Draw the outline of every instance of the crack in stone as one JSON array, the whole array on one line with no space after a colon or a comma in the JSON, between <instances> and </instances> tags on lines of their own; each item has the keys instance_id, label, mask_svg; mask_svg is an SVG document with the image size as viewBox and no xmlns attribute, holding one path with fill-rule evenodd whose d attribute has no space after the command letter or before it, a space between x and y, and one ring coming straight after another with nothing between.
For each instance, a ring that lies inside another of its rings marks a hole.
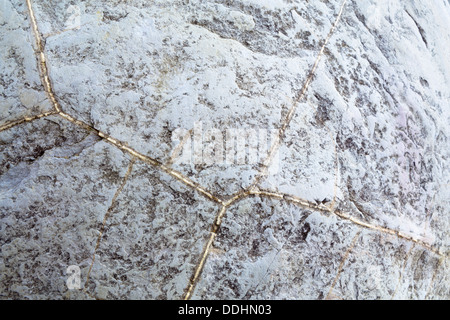
<instances>
[{"instance_id":1,"label":"crack in stone","mask_svg":"<svg viewBox=\"0 0 450 320\"><path fill-rule=\"evenodd\" d=\"M50 80L48 70L47 62L46 57L44 51L44 45L39 31L34 13L31 2L31 0L26 0L30 18L31 22L31 25L33 32L36 44L38 55L39 67L43 85L46 92L53 106L57 112L61 112L60 106L54 94Z\"/></svg>"},{"instance_id":2,"label":"crack in stone","mask_svg":"<svg viewBox=\"0 0 450 320\"><path fill-rule=\"evenodd\" d=\"M116 139L101 131L73 117L68 114L63 112L59 112L58 115L77 125L86 129L94 132L100 137L111 144L123 151L130 154L140 160L164 171L173 177L185 184L196 190L201 194L214 201L221 204L224 202L222 200L214 195L199 184L184 176L184 175L153 158L145 155L137 151L130 147L125 143Z\"/></svg>"},{"instance_id":3,"label":"crack in stone","mask_svg":"<svg viewBox=\"0 0 450 320\"><path fill-rule=\"evenodd\" d=\"M251 186L246 190L239 193L226 202L214 221L212 229L213 234L208 241L201 258L192 278L193 279L189 285L183 298L187 301L191 297L199 276L203 268L216 233L220 227L222 219L225 215L227 207L238 200L247 196L252 193L258 192L255 187L260 183L260 181L266 174L276 152L277 152L284 137L285 132L293 117L297 108L298 103L303 99L315 73L326 46L339 22L347 0L344 0L341 5L338 14L317 56L315 61L303 86L299 95L288 112L278 132L278 135L271 147L267 156L259 172ZM307 201L296 199L292 202L297 202L305 206L309 207L311 204ZM316 207L321 209L322 204L321 204ZM283 194L283 199L285 198Z\"/></svg>"},{"instance_id":4,"label":"crack in stone","mask_svg":"<svg viewBox=\"0 0 450 320\"><path fill-rule=\"evenodd\" d=\"M398 237L408 241L413 242L440 256L445 255L440 250L421 240L417 239L412 236L405 234L398 230L394 230L389 228L371 224L360 220L354 217L349 214L333 208L331 205L318 204L292 195L261 190L255 190L257 191L252 191L247 195L256 195L283 200L296 204L304 208L310 209L321 212L327 212L335 215L344 220L350 221L352 223L364 228L373 230Z\"/></svg>"},{"instance_id":5,"label":"crack in stone","mask_svg":"<svg viewBox=\"0 0 450 320\"><path fill-rule=\"evenodd\" d=\"M267 173L268 168L284 137L285 132L291 121L295 113L298 104L304 97L310 84L313 79L316 70L318 66L325 49L339 22L345 6L346 0L341 3L340 9L334 22L319 52L314 63L304 84L298 96L294 101L294 103L288 112L285 119L280 127L278 137L272 145L268 155L258 175L252 185L253 186L258 185L260 181Z\"/></svg>"},{"instance_id":6,"label":"crack in stone","mask_svg":"<svg viewBox=\"0 0 450 320\"><path fill-rule=\"evenodd\" d=\"M421 36L422 40L427 48L428 48L428 43L425 36L425 32L424 30L419 24L408 11L409 10L405 10L409 17L412 19L416 26Z\"/></svg>"},{"instance_id":7,"label":"crack in stone","mask_svg":"<svg viewBox=\"0 0 450 320\"><path fill-rule=\"evenodd\" d=\"M33 116L28 116L21 119L9 122L5 124L0 127L0 132L7 130L16 126L22 124L26 122L32 122L39 119L53 115L55 115L59 113L55 111L49 111L51 112L47 112Z\"/></svg>"},{"instance_id":8,"label":"crack in stone","mask_svg":"<svg viewBox=\"0 0 450 320\"><path fill-rule=\"evenodd\" d=\"M197 284L200 278L200 276L203 270L204 265L208 256L215 238L217 236L217 232L220 224L216 224L221 221L222 217L224 216L228 206L223 205L220 210L218 214L210 232L210 236L204 247L198 263L190 280L185 292L182 297L183 300L190 300Z\"/></svg>"},{"instance_id":9,"label":"crack in stone","mask_svg":"<svg viewBox=\"0 0 450 320\"><path fill-rule=\"evenodd\" d=\"M267 157L253 183L249 188L234 195L227 199L222 199L214 195L199 184L189 179L179 172L170 168L171 162L164 164L131 148L127 144L116 139L80 120L62 111L54 93L49 76L47 60L44 51L44 44L41 38L32 6L31 0L26 0L29 14L31 27L35 38L36 52L42 84L55 110L10 122L0 127L0 132L7 130L18 125L52 115L57 115L70 122L89 131L93 132L103 139L119 149L131 155L132 159L126 174L114 196L112 202L105 215L88 274L88 280L95 258L95 254L99 245L106 220L126 182L132 170L133 164L137 159L164 171L179 181L195 190L210 200L222 206L217 215L211 228L210 236L205 245L196 267L183 296L184 299L190 299L201 275L205 263L228 207L237 202L250 196L256 196L279 199L313 210L331 213L358 226L398 237L408 241L414 242L413 249L416 243L441 257L438 263L428 290L429 291L436 275L438 268L446 256L437 249L425 242L396 230L369 224L351 216L339 210L334 210L336 199L338 167L336 144L333 138L336 157L334 196L331 205L317 204L296 196L270 191L257 189L260 181L266 174L267 170L271 163L274 155L283 141L284 135L295 113L298 104L304 97L314 75L327 44L339 22L347 0L342 2L336 18L323 44L304 84L298 96L295 100L279 129L278 139L273 143ZM339 266L338 273L327 295L329 297L333 288L337 281L348 255L353 248L361 232L358 231Z\"/></svg>"}]
</instances>

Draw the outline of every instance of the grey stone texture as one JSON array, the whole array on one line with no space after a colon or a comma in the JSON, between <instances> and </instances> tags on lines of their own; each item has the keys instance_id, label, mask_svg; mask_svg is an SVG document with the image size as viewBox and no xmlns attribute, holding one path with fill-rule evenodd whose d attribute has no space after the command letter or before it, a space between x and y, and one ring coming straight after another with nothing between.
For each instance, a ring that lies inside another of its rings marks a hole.
<instances>
[{"instance_id":1,"label":"grey stone texture","mask_svg":"<svg viewBox=\"0 0 450 320\"><path fill-rule=\"evenodd\" d=\"M0 0L0 257L0 299L274 299L449 299L448 256L450 221L450 62L447 55L450 44L449 1L331 0L143 1ZM68 266L77 266L80 271L80 288L70 289ZM51 96L55 97L61 110L56 109ZM36 37L42 39L42 48L37 47ZM45 77L50 78L51 88L45 86ZM33 15L38 30L34 34Z\"/></svg>"}]
</instances>

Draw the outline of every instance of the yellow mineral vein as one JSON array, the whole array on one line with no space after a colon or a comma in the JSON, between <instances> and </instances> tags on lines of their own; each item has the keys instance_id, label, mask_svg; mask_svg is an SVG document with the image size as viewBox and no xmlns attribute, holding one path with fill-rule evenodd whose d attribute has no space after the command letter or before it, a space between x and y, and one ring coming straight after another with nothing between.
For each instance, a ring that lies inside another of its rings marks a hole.
<instances>
[{"instance_id":1,"label":"yellow mineral vein","mask_svg":"<svg viewBox=\"0 0 450 320\"><path fill-rule=\"evenodd\" d=\"M0 132L7 130L18 125L22 124L26 122L31 122L35 120L43 118L48 116L55 115L58 113L55 111L49 111L51 112L47 112L40 114L32 116L27 116L21 119L9 122L1 126L0 127Z\"/></svg>"},{"instance_id":2,"label":"yellow mineral vein","mask_svg":"<svg viewBox=\"0 0 450 320\"><path fill-rule=\"evenodd\" d=\"M397 230L394 230L389 228L371 224L360 220L347 213L338 210L334 210L328 206L322 204L318 204L292 195L270 191L264 190L254 190L249 191L246 196L255 195L282 200L298 205L307 209L311 209L316 211L327 212L331 213L344 220L346 220L360 227L366 228L397 237L415 243L440 256L444 255L439 249L435 248L430 244L412 236Z\"/></svg>"},{"instance_id":3,"label":"yellow mineral vein","mask_svg":"<svg viewBox=\"0 0 450 320\"><path fill-rule=\"evenodd\" d=\"M406 234L400 231L388 228L370 224L353 217L348 214L338 210L334 210L332 213L345 220L351 221L353 223L359 226L369 229L379 231L379 232L395 236L402 239L413 242L440 256L444 254L437 248L435 248L430 244Z\"/></svg>"},{"instance_id":4,"label":"yellow mineral vein","mask_svg":"<svg viewBox=\"0 0 450 320\"><path fill-rule=\"evenodd\" d=\"M306 80L298 97L294 102L281 126L277 137L273 143L269 151L268 156L263 163L262 168L249 188L236 194L226 201L220 201L223 205L213 224L211 235L207 242L203 251L201 257L183 297L186 300L190 299L209 253L228 206L237 201L252 195L257 195L267 197L282 199L309 208L321 211L331 212L344 219L348 220L357 225L389 234L395 235L406 240L413 241L439 254L436 249L421 241L393 230L386 228L372 225L359 220L341 212L332 210L335 206L338 180L338 162L336 144L333 138L335 157L335 172L334 195L330 206L326 206L321 204L315 204L309 201L296 197L268 191L262 191L257 188L261 178L265 176L271 162L283 139L286 130L293 117L298 104L303 98L314 75L327 44L338 24L342 15L345 6L346 0L343 0L336 18L320 50L313 66ZM335 281L336 282L349 251L348 250L345 257L342 262ZM360 233L359 231L353 242L355 242ZM330 289L331 292L334 285ZM353 244L349 250L353 247Z\"/></svg>"},{"instance_id":5,"label":"yellow mineral vein","mask_svg":"<svg viewBox=\"0 0 450 320\"><path fill-rule=\"evenodd\" d=\"M210 252L219 227L220 226L219 222L225 214L227 208L226 206L222 206L214 222L210 232L210 235L208 239L200 256L199 261L195 268L195 269L183 296L182 299L187 300L191 298L196 285L199 279L204 266L208 256Z\"/></svg>"},{"instance_id":6,"label":"yellow mineral vein","mask_svg":"<svg viewBox=\"0 0 450 320\"><path fill-rule=\"evenodd\" d=\"M274 156L278 150L280 146L280 144L283 140L285 132L291 121L294 115L297 108L298 104L304 97L311 82L313 78L320 61L325 49L339 22L345 6L347 0L344 0L341 5L339 11L335 20L317 56L315 61L303 86L297 98L294 102L287 114L279 130L278 134L278 138L272 144L267 157L263 164L261 169L254 181L251 188L259 183L262 178L267 175L267 171L269 167L272 162Z\"/></svg>"},{"instance_id":7,"label":"yellow mineral vein","mask_svg":"<svg viewBox=\"0 0 450 320\"><path fill-rule=\"evenodd\" d=\"M125 143L119 140L114 138L82 121L73 117L65 112L59 112L58 115L75 124L85 129L93 132L106 141L123 151L135 157L140 160L164 171L181 182L190 187L194 189L206 197L215 202L222 204L224 202L220 199L207 190L202 186L188 178L176 170L172 169L155 159L145 155L137 151L130 147Z\"/></svg>"},{"instance_id":8,"label":"yellow mineral vein","mask_svg":"<svg viewBox=\"0 0 450 320\"><path fill-rule=\"evenodd\" d=\"M62 111L61 110L60 106L54 94L50 80L48 70L47 61L44 52L44 45L38 29L34 12L32 5L31 0L26 0L29 13L31 26L33 31L36 45L37 55L39 62L39 67L43 85L46 92L54 108L58 112Z\"/></svg>"},{"instance_id":9,"label":"yellow mineral vein","mask_svg":"<svg viewBox=\"0 0 450 320\"><path fill-rule=\"evenodd\" d=\"M152 158L144 155L131 148L119 140L114 138L61 110L61 109L53 91L50 81L47 65L47 61L44 52L44 47L38 28L31 2L31 0L27 0L27 4L32 27L36 43L38 56L39 58L41 76L44 88L52 103L58 115L67 120L87 130L92 131L100 137L120 149L130 154L138 159L162 170L187 185L196 190L211 200L222 204L221 200L203 187L186 177L179 172L170 168L167 166Z\"/></svg>"},{"instance_id":10,"label":"yellow mineral vein","mask_svg":"<svg viewBox=\"0 0 450 320\"><path fill-rule=\"evenodd\" d=\"M230 205L239 199L245 198L251 194L258 194L259 192L256 187L261 177L265 175L265 170L267 170L274 155L277 150L287 127L292 119L298 103L302 99L306 92L313 77L325 48L335 29L341 17L346 1L344 0L341 5L335 21L332 26L317 56L314 64L303 86L299 96L294 102L280 128L278 134L270 149L269 154L263 164L263 168L258 174L253 183L249 188L233 196L227 202L222 202L225 207ZM309 207L310 203L306 201L302 201L299 199L292 199L292 201L298 201L302 204ZM219 223L217 227L219 229L222 217L218 216L215 221ZM325 211L329 211L328 207Z\"/></svg>"},{"instance_id":11,"label":"yellow mineral vein","mask_svg":"<svg viewBox=\"0 0 450 320\"><path fill-rule=\"evenodd\" d=\"M329 207L332 211L336 203L338 186L339 169L339 165L336 140L333 135L331 130L328 126L324 125L325 129L329 132L330 138L333 143L334 152L335 160L334 158L335 166L335 174L334 178L335 178L333 190L333 198L330 204L329 203ZM314 110L318 109L315 106L314 107L310 101L307 101L308 105Z\"/></svg>"},{"instance_id":12,"label":"yellow mineral vein","mask_svg":"<svg viewBox=\"0 0 450 320\"><path fill-rule=\"evenodd\" d=\"M167 173L179 181L199 192L210 200L222 205L221 209L215 219L209 236L189 284L185 291L184 298L190 299L201 274L205 263L228 207L232 204L247 197L254 195L282 200L315 210L332 213L361 227L375 230L414 242L437 254L442 255L439 251L422 241L414 238L401 232L363 222L341 211L333 210L336 200L338 168L336 145L334 140L336 168L334 195L333 200L329 206L318 204L293 196L270 191L259 190L256 186L265 174L270 164L283 139L286 130L294 115L298 103L303 99L310 84L329 40L337 26L342 14L346 1L342 2L336 18L319 52L299 95L291 107L279 130L278 135L272 145L266 158L251 187L225 200L218 198L202 186L186 177L177 171L169 167L174 159L173 155L167 164L162 164L157 160L136 151L120 140L116 139L76 118L62 111L54 93L49 76L48 67L42 39L39 32L34 12L32 7L31 0L26 0L29 13L30 21L36 44L36 50L42 82L45 90L55 110L35 116L25 118L8 123L0 127L0 132L25 122L30 122L37 119L51 115L56 114L80 127L93 132L106 141L132 156L133 160L130 165L124 180L114 196L110 209L106 212L104 223L126 181L131 171L134 160L139 160L151 165ZM347 251L340 265L337 276L330 290L329 295L337 280L346 258L353 247L359 232L353 241L352 245ZM97 249L103 230L104 225L97 241ZM95 256L95 248L93 260Z\"/></svg>"},{"instance_id":13,"label":"yellow mineral vein","mask_svg":"<svg viewBox=\"0 0 450 320\"><path fill-rule=\"evenodd\" d=\"M292 195L270 191L262 190L258 189L254 189L249 191L249 195L255 195L282 200L299 205L305 208L320 211L331 212L329 207L325 205L321 204L317 204L312 202Z\"/></svg>"}]
</instances>

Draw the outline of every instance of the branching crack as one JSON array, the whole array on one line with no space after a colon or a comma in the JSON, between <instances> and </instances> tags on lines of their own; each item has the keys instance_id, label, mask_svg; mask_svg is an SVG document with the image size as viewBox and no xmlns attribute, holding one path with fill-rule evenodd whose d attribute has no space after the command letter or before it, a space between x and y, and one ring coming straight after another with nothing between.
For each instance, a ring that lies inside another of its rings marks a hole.
<instances>
[{"instance_id":1,"label":"branching crack","mask_svg":"<svg viewBox=\"0 0 450 320\"><path fill-rule=\"evenodd\" d=\"M285 133L295 113L298 103L303 99L310 84L329 40L334 32L339 22L345 6L346 0L344 0L341 5L340 9L334 22L319 52L299 95L292 105L279 129L278 134L270 149L267 157L264 161L253 183L248 189L237 194L230 199L225 203L223 208L219 213L216 218L213 225L213 234L215 235L210 238L197 267L190 283L183 298L188 300L191 297L197 281L198 276L201 272L210 249L216 233L220 226L226 211L226 207L240 199L244 198L252 194L257 194L261 196L274 196L277 198L285 199L309 208L314 208L321 210L329 211L330 209L322 204L316 205L302 199L286 196L269 192L260 191L256 190L262 178L266 176L270 165L284 138ZM334 205L334 200L332 204Z\"/></svg>"},{"instance_id":2,"label":"branching crack","mask_svg":"<svg viewBox=\"0 0 450 320\"><path fill-rule=\"evenodd\" d=\"M110 144L128 154L132 157L126 173L113 198L110 206L105 214L93 255L91 264L88 272L86 284L87 284L107 220L116 204L117 198L124 187L132 171L134 162L139 160L167 173L178 181L193 189L211 201L217 203L221 206L210 229L210 235L204 246L188 285L183 294L183 299L190 299L199 280L209 254L228 208L235 203L251 196L256 196L284 201L309 209L335 215L341 219L346 220L358 226L401 238L419 245L440 256L441 258L436 270L444 257L443 253L425 242L398 231L364 222L342 211L335 209L338 177L338 166L336 144L333 139L336 158L335 162L335 183L333 200L327 205L320 203L315 203L295 196L267 190L262 190L258 187L262 179L267 175L267 171L284 138L285 133L297 109L298 103L302 101L313 78L324 51L340 20L347 0L343 0L335 20L321 48L302 88L280 126L277 139L273 143L264 162L250 187L228 198L220 198L197 183L170 167L175 158L176 154L174 153L168 163L164 164L157 160L141 153L130 147L124 142L120 141L63 111L56 97L50 80L47 60L45 54L44 43L40 34L32 6L31 0L26 0L30 19L31 28L35 37L36 52L42 84L54 110L34 116L23 118L0 126L0 132L7 130L23 123L32 121L52 115L57 115L70 122L88 131L92 132ZM338 279L348 255L353 248L361 232L358 231L342 260L333 283L330 288L327 297L329 296ZM331 136L331 131L327 129Z\"/></svg>"}]
</instances>

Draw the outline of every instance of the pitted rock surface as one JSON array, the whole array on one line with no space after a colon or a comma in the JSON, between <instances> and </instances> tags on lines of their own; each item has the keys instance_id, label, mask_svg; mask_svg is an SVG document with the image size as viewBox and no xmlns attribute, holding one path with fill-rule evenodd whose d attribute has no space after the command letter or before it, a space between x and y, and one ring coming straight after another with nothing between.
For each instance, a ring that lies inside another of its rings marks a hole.
<instances>
[{"instance_id":1,"label":"pitted rock surface","mask_svg":"<svg viewBox=\"0 0 450 320\"><path fill-rule=\"evenodd\" d=\"M450 43L450 4L446 1L335 0L219 1L61 1L1 0L0 19L0 298L8 299L449 299L448 259L450 200L450 62L447 54Z\"/></svg>"}]
</instances>

